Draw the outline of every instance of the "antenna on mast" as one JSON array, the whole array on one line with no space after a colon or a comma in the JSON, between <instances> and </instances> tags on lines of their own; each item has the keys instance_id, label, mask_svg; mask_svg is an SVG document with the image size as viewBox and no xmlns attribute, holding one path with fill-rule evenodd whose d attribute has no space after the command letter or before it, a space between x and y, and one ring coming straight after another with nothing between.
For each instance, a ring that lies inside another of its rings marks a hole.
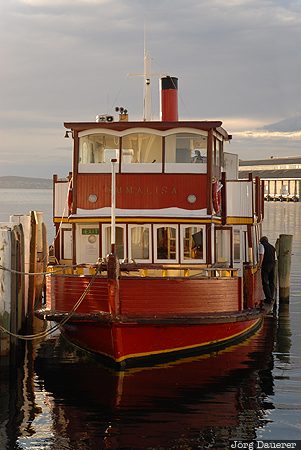
<instances>
[{"instance_id":1,"label":"antenna on mast","mask_svg":"<svg viewBox=\"0 0 301 450\"><path fill-rule=\"evenodd\" d=\"M164 74L158 73L151 73L151 58L149 53L146 47L146 27L144 23L144 69L143 74L135 73L130 73L129 76L143 76L144 80L144 87L143 110L143 121L151 121L152 117L152 112L151 91L151 77L156 76L160 77Z\"/></svg>"},{"instance_id":2,"label":"antenna on mast","mask_svg":"<svg viewBox=\"0 0 301 450\"><path fill-rule=\"evenodd\" d=\"M146 121L150 121L151 119L152 112L151 97L151 59L149 54L146 48L146 31L144 26L144 99L143 116L143 120Z\"/></svg>"}]
</instances>

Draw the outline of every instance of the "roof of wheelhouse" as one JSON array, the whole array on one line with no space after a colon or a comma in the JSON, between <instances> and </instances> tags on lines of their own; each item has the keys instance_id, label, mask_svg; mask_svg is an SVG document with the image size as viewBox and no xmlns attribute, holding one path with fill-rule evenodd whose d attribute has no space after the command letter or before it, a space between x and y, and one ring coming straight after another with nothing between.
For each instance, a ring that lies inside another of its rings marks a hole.
<instances>
[{"instance_id":1,"label":"roof of wheelhouse","mask_svg":"<svg viewBox=\"0 0 301 450\"><path fill-rule=\"evenodd\" d=\"M225 140L229 140L233 137L227 133L225 129L221 127L222 123L221 121L183 121L173 122L151 121L117 121L115 122L65 122L64 124L65 128L79 132L91 129L107 129L119 131L123 131L132 128L142 128L155 129L161 131L166 131L171 129L184 128L192 128L205 131L213 129L223 136Z\"/></svg>"}]
</instances>

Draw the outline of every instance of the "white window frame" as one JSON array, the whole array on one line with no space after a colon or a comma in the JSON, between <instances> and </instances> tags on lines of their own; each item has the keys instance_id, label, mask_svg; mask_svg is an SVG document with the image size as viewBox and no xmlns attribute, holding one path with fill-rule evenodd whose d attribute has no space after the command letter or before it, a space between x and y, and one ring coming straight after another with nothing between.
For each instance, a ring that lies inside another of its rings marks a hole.
<instances>
[{"instance_id":1,"label":"white window frame","mask_svg":"<svg viewBox=\"0 0 301 450\"><path fill-rule=\"evenodd\" d=\"M112 165L111 162L91 163L84 163L78 162L78 173L111 173L112 169ZM98 129L90 129L92 130L87 130L79 133L78 135L79 139L83 137L90 136L97 134L104 134L113 136L118 138L118 148L116 148L116 157L119 162L119 153L120 137L120 133L111 130L105 129L102 130ZM117 164L115 170L117 174L119 171L119 164ZM80 146L80 140L79 142L79 148Z\"/></svg>"},{"instance_id":2,"label":"white window frame","mask_svg":"<svg viewBox=\"0 0 301 450\"><path fill-rule=\"evenodd\" d=\"M178 243L179 235L179 230L178 225L176 225L169 223L163 223L161 224L155 224L153 227L153 232L154 252L154 261L157 263L161 263L178 264L179 262L179 247ZM176 243L176 258L174 259L161 259L157 258L157 230L160 228L165 228L163 227L167 227L174 228L176 231L176 239L175 237Z\"/></svg>"},{"instance_id":3,"label":"white window frame","mask_svg":"<svg viewBox=\"0 0 301 450\"><path fill-rule=\"evenodd\" d=\"M137 227L143 227L148 229L149 231L149 258L147 259L136 259L135 257L135 261L139 263L150 263L152 260L152 236L151 225L149 224L138 223L136 224L129 224L128 227L128 254L129 259L133 259L132 256L131 234L131 230Z\"/></svg>"},{"instance_id":4,"label":"white window frame","mask_svg":"<svg viewBox=\"0 0 301 450\"><path fill-rule=\"evenodd\" d=\"M102 234L101 238L102 240L102 256L104 259L107 255L106 250L106 230L109 228L111 228L111 224L110 223L108 224L102 224ZM117 223L116 226L117 229L118 227L123 229L123 236L124 250L124 254L123 258L120 259L120 261L127 258L127 254L126 235L126 225L124 224Z\"/></svg>"},{"instance_id":5,"label":"white window frame","mask_svg":"<svg viewBox=\"0 0 301 450\"><path fill-rule=\"evenodd\" d=\"M181 224L180 227L180 262L183 264L193 264L206 263L206 226L204 225L194 224L190 224L186 223L188 224ZM199 231L203 230L203 255L204 255L202 259L184 259L184 238L185 228L196 227Z\"/></svg>"},{"instance_id":6,"label":"white window frame","mask_svg":"<svg viewBox=\"0 0 301 450\"><path fill-rule=\"evenodd\" d=\"M76 260L78 264L94 264L96 263L99 256L99 241L100 237L99 234L96 234L95 248L97 248L97 256L93 260L89 258L87 252L83 252L83 245L82 230L85 229L98 229L99 227L98 223L93 224L89 223L81 223L76 226ZM83 257L86 256L85 258Z\"/></svg>"},{"instance_id":7,"label":"white window frame","mask_svg":"<svg viewBox=\"0 0 301 450\"><path fill-rule=\"evenodd\" d=\"M165 160L164 169L165 173L198 173L203 174L207 173L207 158L205 162L201 162L196 164L189 162L184 163L174 162L168 162L166 159L166 152L165 155ZM200 137L204 137L207 139L206 144L206 157L208 157L208 132L204 131L191 129L192 130L180 129L175 129L170 133L166 134L166 138L173 136L177 137L177 136L181 134L185 134L192 135Z\"/></svg>"},{"instance_id":8,"label":"white window frame","mask_svg":"<svg viewBox=\"0 0 301 450\"><path fill-rule=\"evenodd\" d=\"M72 260L73 254L73 239L72 228L68 227L62 226L61 231L61 259L66 260Z\"/></svg>"}]
</instances>

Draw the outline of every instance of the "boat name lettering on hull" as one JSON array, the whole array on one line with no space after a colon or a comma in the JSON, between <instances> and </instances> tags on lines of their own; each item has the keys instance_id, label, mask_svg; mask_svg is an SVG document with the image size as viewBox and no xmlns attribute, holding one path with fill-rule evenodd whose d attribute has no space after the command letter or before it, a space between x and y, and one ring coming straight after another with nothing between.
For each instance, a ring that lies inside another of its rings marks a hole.
<instances>
[{"instance_id":1,"label":"boat name lettering on hull","mask_svg":"<svg viewBox=\"0 0 301 450\"><path fill-rule=\"evenodd\" d=\"M133 195L176 195L177 191L176 187L160 186L151 187L131 186L124 186L126 187L117 186L116 190L118 194ZM111 193L111 189L108 185L105 188L105 193Z\"/></svg>"}]
</instances>

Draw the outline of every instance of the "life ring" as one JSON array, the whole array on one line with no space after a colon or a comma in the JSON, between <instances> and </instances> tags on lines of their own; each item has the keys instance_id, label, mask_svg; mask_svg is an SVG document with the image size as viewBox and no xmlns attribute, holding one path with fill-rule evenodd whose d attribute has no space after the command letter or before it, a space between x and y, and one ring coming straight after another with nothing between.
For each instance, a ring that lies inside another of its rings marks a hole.
<instances>
[{"instance_id":1,"label":"life ring","mask_svg":"<svg viewBox=\"0 0 301 450\"><path fill-rule=\"evenodd\" d=\"M69 187L68 194L68 201L67 199L68 207L68 211L71 212L73 204L73 191L72 187Z\"/></svg>"},{"instance_id":2,"label":"life ring","mask_svg":"<svg viewBox=\"0 0 301 450\"><path fill-rule=\"evenodd\" d=\"M221 187L222 189L221 183L215 178L217 177L213 177L212 182L212 202L215 213L217 214L220 212L221 206Z\"/></svg>"}]
</instances>

